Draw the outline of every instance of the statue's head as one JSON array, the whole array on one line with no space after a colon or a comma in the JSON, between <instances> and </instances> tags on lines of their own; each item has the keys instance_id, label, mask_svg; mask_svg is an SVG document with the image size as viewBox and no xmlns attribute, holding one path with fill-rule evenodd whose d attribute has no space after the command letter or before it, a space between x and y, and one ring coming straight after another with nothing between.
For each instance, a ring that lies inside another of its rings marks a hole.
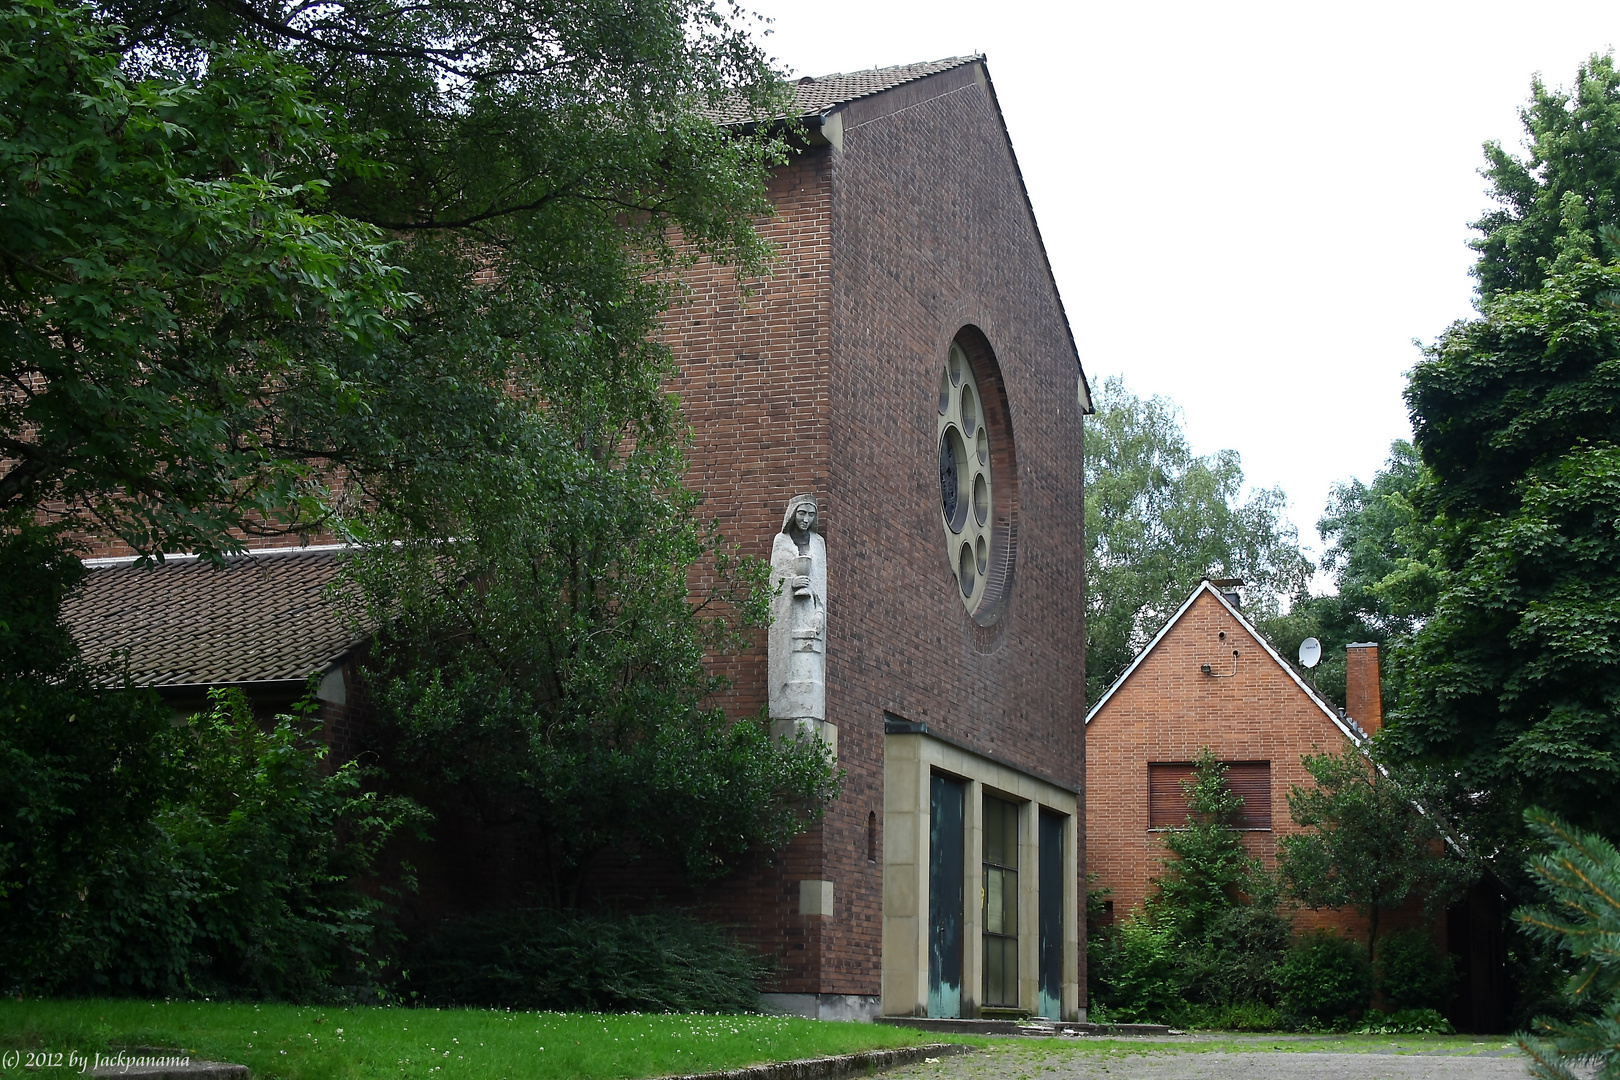
<instances>
[{"instance_id":1,"label":"statue's head","mask_svg":"<svg viewBox=\"0 0 1620 1080\"><path fill-rule=\"evenodd\" d=\"M787 505L781 532L802 534L815 531L818 511L816 497L812 495L799 495L792 498Z\"/></svg>"}]
</instances>

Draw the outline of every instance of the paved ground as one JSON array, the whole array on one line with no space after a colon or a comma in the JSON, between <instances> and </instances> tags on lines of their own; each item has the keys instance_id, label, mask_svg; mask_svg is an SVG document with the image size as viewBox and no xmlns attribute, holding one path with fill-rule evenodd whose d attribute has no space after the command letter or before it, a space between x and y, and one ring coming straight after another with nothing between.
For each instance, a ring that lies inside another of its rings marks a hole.
<instances>
[{"instance_id":1,"label":"paved ground","mask_svg":"<svg viewBox=\"0 0 1620 1080\"><path fill-rule=\"evenodd\" d=\"M885 1073L896 1080L1177 1080L1465 1080L1524 1080L1528 1075L1522 1055L1496 1041L1484 1044L1452 1044L1442 1048L1385 1046L1363 1052L1347 1052L1307 1045L1292 1049L1271 1049L1288 1045L1270 1040L1251 1051L1242 1043L1222 1039L1219 1048L1202 1049L1192 1040L1172 1049L1173 1044L1111 1044L1125 1048L1111 1053L1102 1046L1022 1046L946 1058Z\"/></svg>"}]
</instances>

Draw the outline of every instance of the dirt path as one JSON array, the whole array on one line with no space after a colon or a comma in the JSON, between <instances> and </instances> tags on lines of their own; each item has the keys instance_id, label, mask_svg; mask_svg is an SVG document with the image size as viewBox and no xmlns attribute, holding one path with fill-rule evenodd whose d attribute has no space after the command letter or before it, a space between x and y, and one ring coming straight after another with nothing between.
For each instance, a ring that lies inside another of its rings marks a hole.
<instances>
[{"instance_id":1,"label":"dirt path","mask_svg":"<svg viewBox=\"0 0 1620 1080\"><path fill-rule=\"evenodd\" d=\"M1198 1049L1195 1043L1173 1049L1134 1045L1113 1053L1100 1046L1007 1047L908 1067L885 1074L898 1080L1136 1080L1466 1080L1523 1080L1528 1076L1523 1057L1497 1043L1400 1052L1396 1049L1347 1052L1313 1049Z\"/></svg>"}]
</instances>

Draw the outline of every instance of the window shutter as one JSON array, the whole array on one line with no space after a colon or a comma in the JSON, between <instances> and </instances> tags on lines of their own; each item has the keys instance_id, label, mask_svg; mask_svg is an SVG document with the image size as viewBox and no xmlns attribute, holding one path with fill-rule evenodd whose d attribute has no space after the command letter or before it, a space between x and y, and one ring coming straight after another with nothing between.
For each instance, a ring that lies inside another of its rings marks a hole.
<instances>
[{"instance_id":1,"label":"window shutter","mask_svg":"<svg viewBox=\"0 0 1620 1080\"><path fill-rule=\"evenodd\" d=\"M1271 795L1269 762L1228 762L1227 782L1230 789L1245 802L1235 823L1238 828L1270 830L1271 826Z\"/></svg>"},{"instance_id":2,"label":"window shutter","mask_svg":"<svg viewBox=\"0 0 1620 1080\"><path fill-rule=\"evenodd\" d=\"M1148 764L1149 812L1149 828L1174 828L1186 825L1188 814L1188 802L1181 783L1192 779L1194 768L1191 763L1155 763ZM1237 828L1270 830L1271 826L1271 795L1269 762L1226 762L1228 787L1243 800L1243 806L1234 824Z\"/></svg>"},{"instance_id":3,"label":"window shutter","mask_svg":"<svg viewBox=\"0 0 1620 1080\"><path fill-rule=\"evenodd\" d=\"M1189 809L1186 796L1181 784L1192 777L1194 767L1189 763L1149 763L1149 828L1171 828L1185 826Z\"/></svg>"}]
</instances>

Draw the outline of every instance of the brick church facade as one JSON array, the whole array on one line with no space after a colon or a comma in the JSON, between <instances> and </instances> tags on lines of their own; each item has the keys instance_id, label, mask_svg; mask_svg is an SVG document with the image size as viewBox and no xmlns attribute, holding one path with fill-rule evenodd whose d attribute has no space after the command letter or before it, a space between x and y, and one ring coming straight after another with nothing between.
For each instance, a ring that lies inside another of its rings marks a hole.
<instances>
[{"instance_id":1,"label":"brick church facade","mask_svg":"<svg viewBox=\"0 0 1620 1080\"><path fill-rule=\"evenodd\" d=\"M769 1001L781 1010L822 1017L977 1016L1003 1008L1064 1020L1083 1019L1084 744L1082 416L1091 406L1083 372L983 58L969 57L798 82L796 89L807 145L769 181L775 216L761 224L782 255L775 272L745 296L729 267L697 265L663 327L680 369L673 383L693 432L690 481L727 537L746 552L768 558L790 497L815 495L827 556L824 738L834 747L845 785L821 822L771 862L701 892L666 897L703 907L776 962ZM281 700L321 673L320 705L341 755L364 645L320 607L339 558L331 549L258 551L219 571L181 559L155 569L116 559L92 560L90 581L67 613L89 654L129 651L133 674L189 707L208 685L237 684ZM767 645L763 632L756 647L728 661L730 715L757 714L766 700Z\"/></svg>"},{"instance_id":2,"label":"brick church facade","mask_svg":"<svg viewBox=\"0 0 1620 1080\"><path fill-rule=\"evenodd\" d=\"M1082 411L1090 405L1075 349L983 60L968 58L803 81L797 87L811 145L771 181L776 216L763 227L785 257L781 270L745 299L725 266L688 274L690 295L668 315L666 337L682 367L676 387L694 431L692 481L728 535L749 551L768 554L789 496L815 493L828 552L827 718L847 780L818 828L794 844L779 870L731 887L761 944L792 942L779 956L778 1004L809 1015L972 1015L1000 1005L1064 1020L1083 1016L1079 905L1085 842L1077 794L1083 782ZM964 361L980 402L993 510L980 528L988 553L966 598L957 542L942 517L941 448L955 362ZM764 647L740 659L732 713L755 712L765 703ZM979 895L1015 883L1007 912L988 912ZM940 866L943 846L957 845L951 866Z\"/></svg>"}]
</instances>

